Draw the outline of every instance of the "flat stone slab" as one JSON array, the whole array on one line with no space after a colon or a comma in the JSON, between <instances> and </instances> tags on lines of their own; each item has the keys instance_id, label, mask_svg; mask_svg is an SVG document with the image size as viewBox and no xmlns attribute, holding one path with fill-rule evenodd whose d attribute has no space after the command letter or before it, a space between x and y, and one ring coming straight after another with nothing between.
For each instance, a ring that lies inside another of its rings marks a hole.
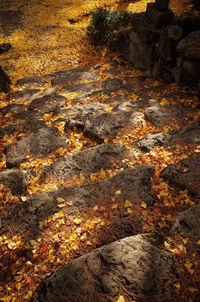
<instances>
[{"instance_id":1,"label":"flat stone slab","mask_svg":"<svg viewBox=\"0 0 200 302\"><path fill-rule=\"evenodd\" d=\"M10 92L7 97L8 97L9 101L11 99L15 99L27 101L31 99L33 99L37 97L42 94L42 91L39 89L26 89L22 90L14 92Z\"/></svg>"},{"instance_id":2,"label":"flat stone slab","mask_svg":"<svg viewBox=\"0 0 200 302\"><path fill-rule=\"evenodd\" d=\"M26 87L30 87L32 88L40 86L45 86L43 85L47 82L45 80L40 77L36 76L27 76L29 77L25 77L21 79L17 80L16 85Z\"/></svg>"},{"instance_id":3,"label":"flat stone slab","mask_svg":"<svg viewBox=\"0 0 200 302\"><path fill-rule=\"evenodd\" d=\"M7 212L8 214L1 219L2 227L0 233L4 233L8 230L8 226L15 232L19 233L20 232L29 231L32 237L39 231L39 222L56 212L60 211L58 204L57 198L62 198L63 202L66 206L61 209L66 212L66 216L75 209L82 211L82 210L95 205L101 200L107 200L108 204L114 198L115 202L124 205L125 200L129 200L133 205L133 207L139 204L143 201L149 206L153 205L154 201L154 193L151 186L151 178L154 173L154 167L143 164L130 169L128 169L110 178L87 184L71 187L64 188L35 195L22 203L12 205Z\"/></svg>"},{"instance_id":4,"label":"flat stone slab","mask_svg":"<svg viewBox=\"0 0 200 302\"><path fill-rule=\"evenodd\" d=\"M46 126L45 122L41 120L33 119L33 120L22 123L10 125L0 129L0 137L2 137L5 135L11 135L17 132L27 133L30 132L36 132L41 128L46 127Z\"/></svg>"},{"instance_id":5,"label":"flat stone slab","mask_svg":"<svg viewBox=\"0 0 200 302\"><path fill-rule=\"evenodd\" d=\"M147 300L151 296L164 294L164 288L168 281L178 278L178 271L175 258L172 254L157 247L159 239L155 231L151 233L127 237L104 246L74 260L49 276L43 280L31 298L30 302L61 302L74 301L87 302L95 301L95 293L102 294L113 295L122 287L126 290L134 297ZM108 301L108 296L102 295L101 302Z\"/></svg>"},{"instance_id":6,"label":"flat stone slab","mask_svg":"<svg viewBox=\"0 0 200 302\"><path fill-rule=\"evenodd\" d=\"M180 213L179 213L173 226L172 225L171 233L177 233L181 235L183 237L189 238L196 241L200 240L200 205L195 205Z\"/></svg>"},{"instance_id":7,"label":"flat stone slab","mask_svg":"<svg viewBox=\"0 0 200 302\"><path fill-rule=\"evenodd\" d=\"M30 104L29 103L28 110L32 110L37 111L43 114L46 113L54 111L59 108L63 106L66 102L67 101L66 97L60 95L54 94L50 94L52 95L47 95L40 98L38 98L34 99Z\"/></svg>"},{"instance_id":8,"label":"flat stone slab","mask_svg":"<svg viewBox=\"0 0 200 302\"><path fill-rule=\"evenodd\" d=\"M170 125L175 122L179 122L179 123L183 120L190 120L190 116L189 116L193 111L192 109L184 106L180 104L173 104L171 105L159 106L157 105L150 107L145 110L145 117L157 127L161 127L166 125Z\"/></svg>"},{"instance_id":9,"label":"flat stone slab","mask_svg":"<svg viewBox=\"0 0 200 302\"><path fill-rule=\"evenodd\" d=\"M170 182L171 184L187 190L192 194L196 195L200 195L200 154L196 154L198 155L193 155L174 164L168 166L161 172L160 176L164 179Z\"/></svg>"},{"instance_id":10,"label":"flat stone slab","mask_svg":"<svg viewBox=\"0 0 200 302\"><path fill-rule=\"evenodd\" d=\"M141 140L137 142L137 146L142 150L146 152L151 150L155 147L157 146L161 146L186 145L199 144L200 142L200 121L197 121L187 126L175 131L171 132L167 134L161 133L149 134Z\"/></svg>"},{"instance_id":11,"label":"flat stone slab","mask_svg":"<svg viewBox=\"0 0 200 302\"><path fill-rule=\"evenodd\" d=\"M26 172L26 171L15 169L7 169L5 170L0 172L0 183L2 183L10 188L13 195L22 195L25 193L27 184L28 176Z\"/></svg>"},{"instance_id":12,"label":"flat stone slab","mask_svg":"<svg viewBox=\"0 0 200 302\"><path fill-rule=\"evenodd\" d=\"M56 161L52 164L44 168L40 179L43 184L44 181L48 182L53 179L54 183L56 182L60 183L60 181L64 180L68 180L72 178L72 177L81 173L88 173L86 174L94 173L103 169L113 169L113 161L121 158L126 154L126 149L123 145L119 144L107 144L105 145L99 145L92 148L87 149L81 152L77 153L73 155L67 156Z\"/></svg>"},{"instance_id":13,"label":"flat stone slab","mask_svg":"<svg viewBox=\"0 0 200 302\"><path fill-rule=\"evenodd\" d=\"M15 143L5 146L4 152L6 155L6 163L8 168L16 167L20 165L25 160L28 155L42 156L47 155L56 149L60 147L66 146L66 139L60 136L58 129L54 127L49 128L43 127L36 132L31 134L19 141Z\"/></svg>"}]
</instances>

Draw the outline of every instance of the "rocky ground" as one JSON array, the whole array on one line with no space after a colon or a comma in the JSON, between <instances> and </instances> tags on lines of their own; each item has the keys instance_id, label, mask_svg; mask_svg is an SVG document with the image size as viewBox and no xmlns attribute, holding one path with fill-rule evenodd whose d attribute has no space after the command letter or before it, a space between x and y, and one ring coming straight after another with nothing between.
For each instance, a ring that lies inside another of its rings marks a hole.
<instances>
[{"instance_id":1,"label":"rocky ground","mask_svg":"<svg viewBox=\"0 0 200 302\"><path fill-rule=\"evenodd\" d=\"M199 101L190 90L179 87L175 84L165 84L145 78L142 73L116 61L105 64L58 71L38 77L27 77L18 80L12 92L6 95L1 93L1 153L0 157L1 209L0 242L1 246L0 265L0 301L46 301L50 302L73 301L199 301L200 275L199 267L200 235L199 208L200 180L200 117Z\"/></svg>"}]
</instances>

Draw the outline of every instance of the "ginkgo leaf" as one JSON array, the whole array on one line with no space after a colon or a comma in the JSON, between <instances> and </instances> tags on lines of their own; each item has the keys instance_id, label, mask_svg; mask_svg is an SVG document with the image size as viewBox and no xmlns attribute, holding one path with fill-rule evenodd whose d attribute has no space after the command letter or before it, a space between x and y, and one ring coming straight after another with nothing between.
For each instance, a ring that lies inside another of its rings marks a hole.
<instances>
[{"instance_id":1,"label":"ginkgo leaf","mask_svg":"<svg viewBox=\"0 0 200 302\"><path fill-rule=\"evenodd\" d=\"M125 302L125 300L123 296L121 295L118 299L118 300L115 301L117 302Z\"/></svg>"},{"instance_id":2,"label":"ginkgo leaf","mask_svg":"<svg viewBox=\"0 0 200 302\"><path fill-rule=\"evenodd\" d=\"M125 200L124 207L126 208L134 206L133 205L129 200Z\"/></svg>"},{"instance_id":3,"label":"ginkgo leaf","mask_svg":"<svg viewBox=\"0 0 200 302\"><path fill-rule=\"evenodd\" d=\"M147 206L147 205L143 200L141 203L141 207L146 208Z\"/></svg>"}]
</instances>

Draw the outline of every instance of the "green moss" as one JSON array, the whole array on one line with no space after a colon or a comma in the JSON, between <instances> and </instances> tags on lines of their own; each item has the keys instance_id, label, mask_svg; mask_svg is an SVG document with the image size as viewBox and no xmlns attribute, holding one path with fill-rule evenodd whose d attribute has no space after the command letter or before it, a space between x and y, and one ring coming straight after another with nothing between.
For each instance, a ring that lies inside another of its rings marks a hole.
<instances>
[{"instance_id":1,"label":"green moss","mask_svg":"<svg viewBox=\"0 0 200 302\"><path fill-rule=\"evenodd\" d=\"M104 9L99 9L92 13L92 15L91 22L87 29L87 35L93 45L105 45L111 49L113 48L117 32L120 28L127 26L130 22L130 18L132 14L132 13L125 11L117 12L119 11L107 11Z\"/></svg>"}]
</instances>

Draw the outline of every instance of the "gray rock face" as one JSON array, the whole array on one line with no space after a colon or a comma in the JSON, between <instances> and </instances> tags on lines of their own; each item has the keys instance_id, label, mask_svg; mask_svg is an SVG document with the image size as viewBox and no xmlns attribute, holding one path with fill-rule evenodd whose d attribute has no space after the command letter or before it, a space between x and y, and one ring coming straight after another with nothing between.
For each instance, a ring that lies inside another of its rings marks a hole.
<instances>
[{"instance_id":1,"label":"gray rock face","mask_svg":"<svg viewBox=\"0 0 200 302\"><path fill-rule=\"evenodd\" d=\"M157 134L152 134L146 135L148 136L137 143L138 147L144 151L148 151L152 150L155 146L164 146L168 144L170 137L171 136L161 133L155 133Z\"/></svg>"},{"instance_id":2,"label":"gray rock face","mask_svg":"<svg viewBox=\"0 0 200 302\"><path fill-rule=\"evenodd\" d=\"M6 163L8 168L15 167L21 164L26 158L26 156L30 155L30 154L39 156L43 156L48 154L55 150L56 148L61 147L66 145L66 143L65 139L60 136L58 131L57 128L51 127L53 128L49 128L45 127L47 128L41 128L36 132L31 134L19 141L13 144L6 146L5 150L4 151L6 155Z\"/></svg>"},{"instance_id":3,"label":"gray rock face","mask_svg":"<svg viewBox=\"0 0 200 302\"><path fill-rule=\"evenodd\" d=\"M62 180L67 180L74 176L79 174L80 172L87 173L93 173L98 171L102 169L111 169L113 166L112 160L121 158L125 154L126 150L124 146L119 144L108 144L106 145L101 145L85 150L74 155L71 155L58 160L52 164L45 168L41 176L41 181L47 180L52 177L56 179L59 183Z\"/></svg>"},{"instance_id":4,"label":"gray rock face","mask_svg":"<svg viewBox=\"0 0 200 302\"><path fill-rule=\"evenodd\" d=\"M20 131L24 133L31 132L36 132L41 128L46 126L45 122L41 120L37 120L33 119L33 120L25 122L26 123L21 123L8 126L1 129L1 131L0 136L9 135L11 135L17 132L21 132Z\"/></svg>"},{"instance_id":5,"label":"gray rock face","mask_svg":"<svg viewBox=\"0 0 200 302\"><path fill-rule=\"evenodd\" d=\"M22 195L25 193L26 189L27 181L26 172L21 170L7 170L0 172L0 183L2 183L10 188L13 195Z\"/></svg>"},{"instance_id":6,"label":"gray rock face","mask_svg":"<svg viewBox=\"0 0 200 302\"><path fill-rule=\"evenodd\" d=\"M42 93L40 89L25 89L23 90L14 92L10 92L8 95L8 98L11 99L15 98L21 100L28 100L37 95L37 96Z\"/></svg>"},{"instance_id":7,"label":"gray rock face","mask_svg":"<svg viewBox=\"0 0 200 302\"><path fill-rule=\"evenodd\" d=\"M200 156L198 153L197 155L193 155L175 164L170 165L167 167L162 171L160 176L171 183L184 189L187 189L191 194L200 195Z\"/></svg>"},{"instance_id":8,"label":"gray rock face","mask_svg":"<svg viewBox=\"0 0 200 302\"><path fill-rule=\"evenodd\" d=\"M177 50L179 54L183 57L194 60L200 60L200 31L193 31L195 32L190 33L187 37L181 40L177 47Z\"/></svg>"},{"instance_id":9,"label":"gray rock face","mask_svg":"<svg viewBox=\"0 0 200 302\"><path fill-rule=\"evenodd\" d=\"M62 107L66 102L67 101L66 97L59 95L53 94L51 95L47 95L43 97L34 99L30 104L28 107L28 110L32 110L37 111L44 114L55 110L58 108Z\"/></svg>"},{"instance_id":10,"label":"gray rock face","mask_svg":"<svg viewBox=\"0 0 200 302\"><path fill-rule=\"evenodd\" d=\"M155 3L148 3L147 6L146 12L146 16L150 19L152 23L156 28L160 28L169 25L172 20L174 16L173 12L170 10L159 11L160 7L161 9L161 3L158 10L158 6L159 5L155 5ZM165 1L166 3L169 1ZM160 2L162 1L157 1Z\"/></svg>"},{"instance_id":11,"label":"gray rock face","mask_svg":"<svg viewBox=\"0 0 200 302\"><path fill-rule=\"evenodd\" d=\"M195 205L184 211L179 214L171 230L171 233L177 233L184 237L190 238L191 239L197 241L200 239L200 205Z\"/></svg>"},{"instance_id":12,"label":"gray rock face","mask_svg":"<svg viewBox=\"0 0 200 302\"><path fill-rule=\"evenodd\" d=\"M151 178L154 172L154 168L145 164L137 166L134 168L128 169L110 178L92 183L71 187L64 188L57 190L39 194L34 196L22 203L13 205L12 209L9 208L7 216L2 217L2 226L0 233L3 233L7 231L8 225L14 225L15 227L14 232L28 231L33 235L35 232L39 231L39 222L45 219L50 215L60 210L57 199L59 197L64 199L63 203L67 205L63 209L67 213L74 209L80 211L85 208L86 209L97 204L101 200L107 200L108 204L112 198L115 198L116 202L124 204L125 200L128 200L133 203L133 207L142 201L143 201L149 206L153 205L154 201L154 193L151 186ZM116 194L116 191L120 191L120 194ZM71 205L69 207L69 200Z\"/></svg>"},{"instance_id":13,"label":"gray rock face","mask_svg":"<svg viewBox=\"0 0 200 302\"><path fill-rule=\"evenodd\" d=\"M200 120L178 130L171 133L170 132L171 138L170 145L177 144L183 145L188 144L199 144L200 142Z\"/></svg>"},{"instance_id":14,"label":"gray rock face","mask_svg":"<svg viewBox=\"0 0 200 302\"><path fill-rule=\"evenodd\" d=\"M186 107L180 104L174 104L176 105L171 105L159 106L157 105L150 107L145 110L145 117L155 125L159 127L166 125L169 125L174 122L175 119L180 121L187 118L189 119L189 115L192 111L191 108Z\"/></svg>"},{"instance_id":15,"label":"gray rock face","mask_svg":"<svg viewBox=\"0 0 200 302\"><path fill-rule=\"evenodd\" d=\"M170 253L162 250L156 246L155 241L151 238L150 234L146 235L145 234L125 238L112 243L95 250L79 258L68 264L42 281L29 302L59 302L63 301L68 302L72 301L89 302L94 301L93 292L113 294L121 285L131 293L142 299L147 299L153 295L162 295L164 286L167 281L178 277L178 272L174 256ZM108 300L102 296L102 300L98 300L104 302Z\"/></svg>"},{"instance_id":16,"label":"gray rock face","mask_svg":"<svg viewBox=\"0 0 200 302\"><path fill-rule=\"evenodd\" d=\"M132 62L135 67L142 70L151 69L151 68L153 64L153 50L152 46L148 43L143 42L137 32L132 32L130 36L129 56L129 60Z\"/></svg>"},{"instance_id":17,"label":"gray rock face","mask_svg":"<svg viewBox=\"0 0 200 302\"><path fill-rule=\"evenodd\" d=\"M43 86L46 82L41 78L36 76L30 76L17 80L16 84L19 86L31 87L32 88L39 86Z\"/></svg>"}]
</instances>

